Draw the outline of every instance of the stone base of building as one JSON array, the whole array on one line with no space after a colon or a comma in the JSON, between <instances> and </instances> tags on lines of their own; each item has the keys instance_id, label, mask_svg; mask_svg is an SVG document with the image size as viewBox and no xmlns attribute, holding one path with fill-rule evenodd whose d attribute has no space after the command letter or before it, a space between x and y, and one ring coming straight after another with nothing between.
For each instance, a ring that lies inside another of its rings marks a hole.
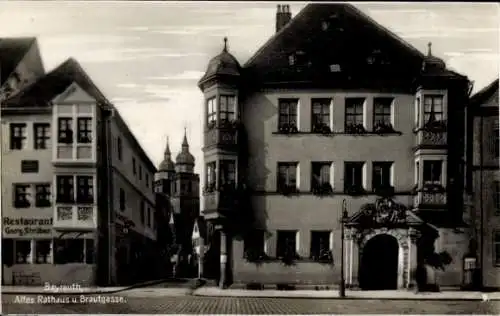
<instances>
[{"instance_id":1,"label":"stone base of building","mask_svg":"<svg viewBox=\"0 0 500 316\"><path fill-rule=\"evenodd\" d=\"M95 277L96 265L92 264L74 263L76 264L63 264L59 265L49 264L18 264L8 267L4 264L2 276L4 285L42 286L48 283L52 285L64 285L85 287L95 285Z\"/></svg>"}]
</instances>

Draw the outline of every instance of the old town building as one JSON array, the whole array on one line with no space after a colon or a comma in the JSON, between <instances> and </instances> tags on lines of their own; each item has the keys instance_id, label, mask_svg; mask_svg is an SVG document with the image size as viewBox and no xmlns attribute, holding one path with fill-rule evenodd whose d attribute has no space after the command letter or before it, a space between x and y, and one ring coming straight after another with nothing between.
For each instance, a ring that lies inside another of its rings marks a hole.
<instances>
[{"instance_id":1,"label":"old town building","mask_svg":"<svg viewBox=\"0 0 500 316\"><path fill-rule=\"evenodd\" d=\"M173 162L168 139L164 155L164 159L159 166L158 171L155 175L155 190L161 201L158 205L158 209L163 209L165 214L164 219L168 219L168 225L163 225L158 233L165 234L170 231L170 236L166 235L163 242L168 248L168 253L173 262L175 276L191 276L193 263L194 254L191 240L191 236L196 218L199 216L199 175L194 173L195 159L189 150L189 146L186 133L185 133L181 147L181 150L176 157L175 163Z\"/></svg>"},{"instance_id":2,"label":"old town building","mask_svg":"<svg viewBox=\"0 0 500 316\"><path fill-rule=\"evenodd\" d=\"M342 257L347 287L366 289L404 289L420 284L457 287L463 283L463 258L470 248L470 232L464 221L464 147L465 108L471 87L467 77L448 69L442 59L433 55L430 43L424 54L349 4L309 4L293 18L287 5L278 5L276 16L276 33L242 66L232 54L226 38L221 53L211 59L199 86L204 95L204 168L202 212L209 230L206 271L224 287L236 283L287 284L339 284Z\"/></svg>"},{"instance_id":3,"label":"old town building","mask_svg":"<svg viewBox=\"0 0 500 316\"><path fill-rule=\"evenodd\" d=\"M467 112L470 125L468 139L469 148L468 152L471 164L470 173L471 182L469 186L472 190L472 210L471 219L474 224L474 234L478 247L478 266L480 273L480 284L486 288L500 288L500 181L499 158L499 80L497 79L472 97Z\"/></svg>"},{"instance_id":4,"label":"old town building","mask_svg":"<svg viewBox=\"0 0 500 316\"><path fill-rule=\"evenodd\" d=\"M41 284L45 282L60 284L124 284L147 278L147 265L155 254L153 247L156 237L153 180L156 169L116 109L95 85L76 60L70 58L48 73L41 75L42 70L38 52L32 52L28 56L23 50L11 49L8 54L21 54L16 56L3 56L3 47L0 64L5 65L5 60L26 60L26 65L15 68L32 70L35 80L15 93L9 94L2 103L2 238L3 282L7 284ZM0 43L12 41L2 39Z\"/></svg>"}]
</instances>

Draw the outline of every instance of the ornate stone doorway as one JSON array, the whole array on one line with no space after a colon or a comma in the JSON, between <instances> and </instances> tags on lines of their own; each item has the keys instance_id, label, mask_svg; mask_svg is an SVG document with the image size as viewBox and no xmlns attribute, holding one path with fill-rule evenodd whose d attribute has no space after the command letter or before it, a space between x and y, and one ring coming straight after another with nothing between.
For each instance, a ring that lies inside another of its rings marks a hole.
<instances>
[{"instance_id":1,"label":"ornate stone doorway","mask_svg":"<svg viewBox=\"0 0 500 316\"><path fill-rule=\"evenodd\" d=\"M399 253L399 247L398 240L393 236L386 234L381 234L375 236L368 241L364 247L363 253L361 259L359 282L360 282L360 288L364 290L390 290L398 288L398 275Z\"/></svg>"}]
</instances>

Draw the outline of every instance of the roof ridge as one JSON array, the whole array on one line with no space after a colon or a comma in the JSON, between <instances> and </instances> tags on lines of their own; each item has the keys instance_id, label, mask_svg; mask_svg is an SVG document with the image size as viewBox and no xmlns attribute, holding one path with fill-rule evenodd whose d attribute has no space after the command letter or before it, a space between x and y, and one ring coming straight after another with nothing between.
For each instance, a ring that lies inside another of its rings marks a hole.
<instances>
[{"instance_id":1,"label":"roof ridge","mask_svg":"<svg viewBox=\"0 0 500 316\"><path fill-rule=\"evenodd\" d=\"M344 3L345 7L351 10L356 14L360 16L369 22L374 26L380 30L391 36L391 37L399 42L403 45L408 48L421 58L425 58L425 54L423 53L415 47L399 36L388 28L379 23L367 14L362 11L351 3Z\"/></svg>"},{"instance_id":2,"label":"roof ridge","mask_svg":"<svg viewBox=\"0 0 500 316\"><path fill-rule=\"evenodd\" d=\"M297 13L297 15L293 16L291 20L277 32L274 33L248 60L242 67L245 68L250 64L277 38L295 22L296 22L298 17L304 15L306 11L306 9L310 8L315 4L313 3L308 3L302 10Z\"/></svg>"}]
</instances>

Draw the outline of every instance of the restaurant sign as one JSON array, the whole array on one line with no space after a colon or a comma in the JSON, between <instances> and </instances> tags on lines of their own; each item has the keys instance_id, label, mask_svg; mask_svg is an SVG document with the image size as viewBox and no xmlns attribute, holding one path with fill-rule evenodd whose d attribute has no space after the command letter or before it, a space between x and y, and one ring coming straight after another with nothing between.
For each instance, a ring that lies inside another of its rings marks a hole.
<instances>
[{"instance_id":1,"label":"restaurant sign","mask_svg":"<svg viewBox=\"0 0 500 316\"><path fill-rule=\"evenodd\" d=\"M2 221L4 237L20 237L35 236L52 235L53 218L38 218L18 217L14 218L10 217L3 217Z\"/></svg>"}]
</instances>

